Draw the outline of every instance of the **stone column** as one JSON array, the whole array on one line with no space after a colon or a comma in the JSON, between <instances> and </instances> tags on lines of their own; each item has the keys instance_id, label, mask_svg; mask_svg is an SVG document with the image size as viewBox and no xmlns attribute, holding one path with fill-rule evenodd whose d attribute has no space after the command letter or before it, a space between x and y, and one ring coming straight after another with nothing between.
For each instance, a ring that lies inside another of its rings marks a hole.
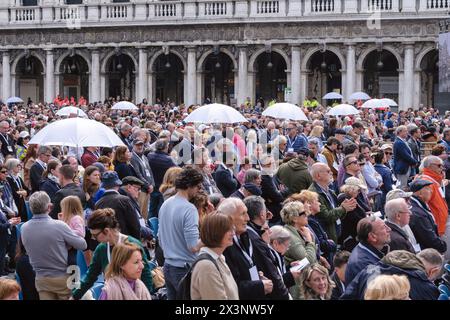
<instances>
[{"instance_id":1,"label":"stone column","mask_svg":"<svg viewBox=\"0 0 450 320\"><path fill-rule=\"evenodd\" d=\"M45 84L45 88L44 101L48 103L52 102L56 95L55 96L54 79L54 58L52 49L45 49L46 53L46 63Z\"/></svg>"},{"instance_id":2,"label":"stone column","mask_svg":"<svg viewBox=\"0 0 450 320\"><path fill-rule=\"evenodd\" d=\"M239 46L239 60L238 73L238 77L237 86L238 84L237 93L237 107L244 103L246 99L249 95L248 86L248 61L247 50L245 46Z\"/></svg>"},{"instance_id":3,"label":"stone column","mask_svg":"<svg viewBox=\"0 0 450 320\"><path fill-rule=\"evenodd\" d=\"M2 83L2 99L6 104L6 100L10 97L11 89L11 72L10 59L9 52L5 50L6 51L2 51L2 78L3 76Z\"/></svg>"},{"instance_id":4,"label":"stone column","mask_svg":"<svg viewBox=\"0 0 450 320\"><path fill-rule=\"evenodd\" d=\"M344 100L341 102L349 101L349 98L352 93L355 92L356 78L356 71L355 52L355 48L354 44L350 43L349 44L345 44L347 45L346 68L346 76L345 85L346 83L344 94Z\"/></svg>"},{"instance_id":5,"label":"stone column","mask_svg":"<svg viewBox=\"0 0 450 320\"><path fill-rule=\"evenodd\" d=\"M301 83L301 59L300 46L292 46L291 49L291 90L290 103L297 104L301 105L300 97L301 87L300 89Z\"/></svg>"},{"instance_id":6,"label":"stone column","mask_svg":"<svg viewBox=\"0 0 450 320\"><path fill-rule=\"evenodd\" d=\"M404 86L399 88L399 94L403 94L403 99L399 99L403 102L403 105L399 105L400 108L405 110L413 106L414 77L414 43L405 43L404 46Z\"/></svg>"},{"instance_id":7,"label":"stone column","mask_svg":"<svg viewBox=\"0 0 450 320\"><path fill-rule=\"evenodd\" d=\"M141 47L140 49L139 47L139 68L138 77L139 81L138 86L138 93L136 101L136 103L141 103L144 98L147 98L148 80L147 74L147 70L148 60L147 62L148 55L146 49Z\"/></svg>"},{"instance_id":8,"label":"stone column","mask_svg":"<svg viewBox=\"0 0 450 320\"><path fill-rule=\"evenodd\" d=\"M89 100L92 102L96 102L102 100L101 95L101 91L100 70L100 60L99 51L95 49L91 51L91 65L92 63L91 69L92 67L91 74L91 84L92 92L89 92Z\"/></svg>"},{"instance_id":9,"label":"stone column","mask_svg":"<svg viewBox=\"0 0 450 320\"><path fill-rule=\"evenodd\" d=\"M197 81L196 72L197 68L196 63L196 50L197 50L195 46L186 47L188 51L187 66L187 97L183 100L185 100L187 106L197 103L196 99L197 91Z\"/></svg>"},{"instance_id":10,"label":"stone column","mask_svg":"<svg viewBox=\"0 0 450 320\"><path fill-rule=\"evenodd\" d=\"M311 70L301 70L300 89L299 98L300 102L299 100L300 105L303 105L303 102L306 98L308 94L308 86L307 88L308 82L308 75L310 71Z\"/></svg>"}]
</instances>

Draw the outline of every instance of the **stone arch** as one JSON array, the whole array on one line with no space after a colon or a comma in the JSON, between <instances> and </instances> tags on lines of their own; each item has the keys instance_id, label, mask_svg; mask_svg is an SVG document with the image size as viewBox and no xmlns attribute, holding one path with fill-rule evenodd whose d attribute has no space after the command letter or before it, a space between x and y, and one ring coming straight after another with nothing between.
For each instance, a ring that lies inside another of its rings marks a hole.
<instances>
[{"instance_id":1,"label":"stone arch","mask_svg":"<svg viewBox=\"0 0 450 320\"><path fill-rule=\"evenodd\" d=\"M101 73L107 73L107 65L111 57L115 55L116 54L113 49L112 51L105 56L101 64ZM138 62L134 56L129 50L125 49L121 49L119 54L123 54L129 56L133 62L135 67L135 71L137 71L139 69L138 64Z\"/></svg>"},{"instance_id":2,"label":"stone arch","mask_svg":"<svg viewBox=\"0 0 450 320\"><path fill-rule=\"evenodd\" d=\"M213 49L211 49L202 54L202 55L199 59L197 65L197 71L201 72L202 70L203 72L205 62L208 56L213 53ZM220 48L220 52L221 52L227 55L231 60L232 61L234 70L237 70L238 68L238 63L234 56L234 55L231 51L226 48Z\"/></svg>"},{"instance_id":3,"label":"stone arch","mask_svg":"<svg viewBox=\"0 0 450 320\"><path fill-rule=\"evenodd\" d=\"M257 59L259 55L265 52L266 52L266 48L262 48L258 50L250 57L248 67L249 65L249 72L255 72L255 68L254 66ZM279 54L282 56L286 63L286 68L289 72L291 69L291 62L289 57L286 53L286 52L280 49L276 48L272 48L271 51Z\"/></svg>"},{"instance_id":4,"label":"stone arch","mask_svg":"<svg viewBox=\"0 0 450 320\"><path fill-rule=\"evenodd\" d=\"M11 66L11 73L16 73L16 69L18 64L20 60L26 56L26 54L27 53L23 52L17 56L13 62ZM42 57L39 53L31 51L30 50L30 55L35 57L41 62L43 69L42 69L45 74L46 71L46 64L45 57Z\"/></svg>"},{"instance_id":5,"label":"stone arch","mask_svg":"<svg viewBox=\"0 0 450 320\"><path fill-rule=\"evenodd\" d=\"M89 56L84 52L79 50L75 50L73 54L78 55L84 59L88 67L88 72L91 72L91 60ZM57 60L55 64L55 72L59 73L60 68L62 63L66 57L70 56L71 53L70 50L61 55Z\"/></svg>"},{"instance_id":6,"label":"stone arch","mask_svg":"<svg viewBox=\"0 0 450 320\"><path fill-rule=\"evenodd\" d=\"M373 51L378 50L378 46L370 46L370 47L363 51L357 61L357 70L363 70L364 68L364 64L365 60L369 54ZM399 69L403 69L403 59L402 59L400 54L391 46L384 46L383 44L382 49L387 51L394 55L394 56L397 60L399 67Z\"/></svg>"},{"instance_id":7,"label":"stone arch","mask_svg":"<svg viewBox=\"0 0 450 320\"><path fill-rule=\"evenodd\" d=\"M415 62L415 70L417 70L421 68L421 64L426 55L431 52L435 50L437 50L435 46L429 46L420 52L417 56Z\"/></svg>"},{"instance_id":8,"label":"stone arch","mask_svg":"<svg viewBox=\"0 0 450 320\"><path fill-rule=\"evenodd\" d=\"M321 49L317 47L313 47L315 48L310 48L302 59L302 63L301 70L307 70L308 63L309 63L314 54L321 51ZM338 58L341 64L341 68L344 69L346 68L346 60L342 54L339 49L333 46L326 46L326 51L329 51L335 54Z\"/></svg>"},{"instance_id":9,"label":"stone arch","mask_svg":"<svg viewBox=\"0 0 450 320\"><path fill-rule=\"evenodd\" d=\"M148 67L148 71L149 73L154 72L154 71L153 67L157 59L163 54L164 54L164 50L162 49L153 54L149 61ZM177 51L175 50L170 50L169 48L169 53L171 53L175 55L179 58L182 63L183 67L183 70L186 71L187 69L187 63L183 56Z\"/></svg>"}]
</instances>

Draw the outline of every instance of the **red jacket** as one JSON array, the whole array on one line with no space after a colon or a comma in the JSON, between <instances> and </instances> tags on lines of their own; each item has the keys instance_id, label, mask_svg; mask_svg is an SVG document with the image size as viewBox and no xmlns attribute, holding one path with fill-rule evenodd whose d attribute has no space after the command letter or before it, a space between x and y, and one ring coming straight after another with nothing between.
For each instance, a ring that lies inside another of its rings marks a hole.
<instances>
[{"instance_id":1,"label":"red jacket","mask_svg":"<svg viewBox=\"0 0 450 320\"><path fill-rule=\"evenodd\" d=\"M434 183L431 186L433 191L432 196L428 204L435 219L438 229L438 233L440 237L445 234L446 225L448 216L448 209L447 204L445 200L445 196L441 188L443 177L439 175L427 168L425 168L422 175L419 175L420 179L423 179Z\"/></svg>"},{"instance_id":2,"label":"red jacket","mask_svg":"<svg viewBox=\"0 0 450 320\"><path fill-rule=\"evenodd\" d=\"M96 162L98 158L97 157L96 155L91 152L87 150L86 150L81 157L81 163L84 168L86 168Z\"/></svg>"}]
</instances>

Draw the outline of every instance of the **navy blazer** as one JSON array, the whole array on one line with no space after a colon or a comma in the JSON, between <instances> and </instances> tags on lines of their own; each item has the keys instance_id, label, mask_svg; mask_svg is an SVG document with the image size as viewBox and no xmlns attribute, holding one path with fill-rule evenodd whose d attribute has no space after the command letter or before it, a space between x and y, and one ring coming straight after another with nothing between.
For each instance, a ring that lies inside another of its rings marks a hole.
<instances>
[{"instance_id":1,"label":"navy blazer","mask_svg":"<svg viewBox=\"0 0 450 320\"><path fill-rule=\"evenodd\" d=\"M374 265L378 263L383 257L383 253L378 250L369 244L365 244L359 243L353 250L350 256L347 266L345 274L345 283L348 284L354 279L355 279L359 272L369 265Z\"/></svg>"},{"instance_id":2,"label":"navy blazer","mask_svg":"<svg viewBox=\"0 0 450 320\"><path fill-rule=\"evenodd\" d=\"M214 174L214 179L218 188L221 192L225 198L230 197L234 192L240 188L240 184L236 178L231 174L230 170L229 170L222 165L219 165L216 170Z\"/></svg>"},{"instance_id":3,"label":"navy blazer","mask_svg":"<svg viewBox=\"0 0 450 320\"><path fill-rule=\"evenodd\" d=\"M409 167L417 165L417 161L414 158L410 149L408 145L403 141L397 137L394 143L393 147L393 151L394 155L393 154L394 165L393 169L394 173L402 175L407 174Z\"/></svg>"},{"instance_id":4,"label":"navy blazer","mask_svg":"<svg viewBox=\"0 0 450 320\"><path fill-rule=\"evenodd\" d=\"M411 199L412 210L411 208L412 213L409 225L414 235L422 250L428 248L433 248L441 253L445 253L447 249L447 244L438 235L438 231L437 226L433 219L430 212L428 212L424 209L425 205L419 200L413 196Z\"/></svg>"}]
</instances>

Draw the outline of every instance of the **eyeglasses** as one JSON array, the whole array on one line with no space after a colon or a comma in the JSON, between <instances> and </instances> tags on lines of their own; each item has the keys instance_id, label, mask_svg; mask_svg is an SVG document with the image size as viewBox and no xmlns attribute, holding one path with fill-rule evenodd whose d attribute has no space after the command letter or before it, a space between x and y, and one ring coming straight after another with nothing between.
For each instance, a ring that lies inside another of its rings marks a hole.
<instances>
[{"instance_id":1,"label":"eyeglasses","mask_svg":"<svg viewBox=\"0 0 450 320\"><path fill-rule=\"evenodd\" d=\"M298 214L299 217L303 215L306 215L306 213L307 212L303 211L299 213Z\"/></svg>"},{"instance_id":2,"label":"eyeglasses","mask_svg":"<svg viewBox=\"0 0 450 320\"><path fill-rule=\"evenodd\" d=\"M102 233L103 233L104 229L103 228L100 232L96 233L96 234L91 231L91 235L92 239L97 240L98 236Z\"/></svg>"},{"instance_id":3,"label":"eyeglasses","mask_svg":"<svg viewBox=\"0 0 450 320\"><path fill-rule=\"evenodd\" d=\"M361 162L357 164L359 164L359 166L364 166L366 164L362 162Z\"/></svg>"},{"instance_id":4,"label":"eyeglasses","mask_svg":"<svg viewBox=\"0 0 450 320\"><path fill-rule=\"evenodd\" d=\"M391 152L384 152L385 155L393 155L393 153Z\"/></svg>"},{"instance_id":5,"label":"eyeglasses","mask_svg":"<svg viewBox=\"0 0 450 320\"><path fill-rule=\"evenodd\" d=\"M6 174L7 172L7 170L1 170L0 173Z\"/></svg>"},{"instance_id":6,"label":"eyeglasses","mask_svg":"<svg viewBox=\"0 0 450 320\"><path fill-rule=\"evenodd\" d=\"M443 166L443 164L438 163L440 164L435 163L431 164L434 165L440 168L444 167Z\"/></svg>"},{"instance_id":7,"label":"eyeglasses","mask_svg":"<svg viewBox=\"0 0 450 320\"><path fill-rule=\"evenodd\" d=\"M349 166L353 164L357 164L358 162L359 161L355 160L351 162L346 165Z\"/></svg>"}]
</instances>

